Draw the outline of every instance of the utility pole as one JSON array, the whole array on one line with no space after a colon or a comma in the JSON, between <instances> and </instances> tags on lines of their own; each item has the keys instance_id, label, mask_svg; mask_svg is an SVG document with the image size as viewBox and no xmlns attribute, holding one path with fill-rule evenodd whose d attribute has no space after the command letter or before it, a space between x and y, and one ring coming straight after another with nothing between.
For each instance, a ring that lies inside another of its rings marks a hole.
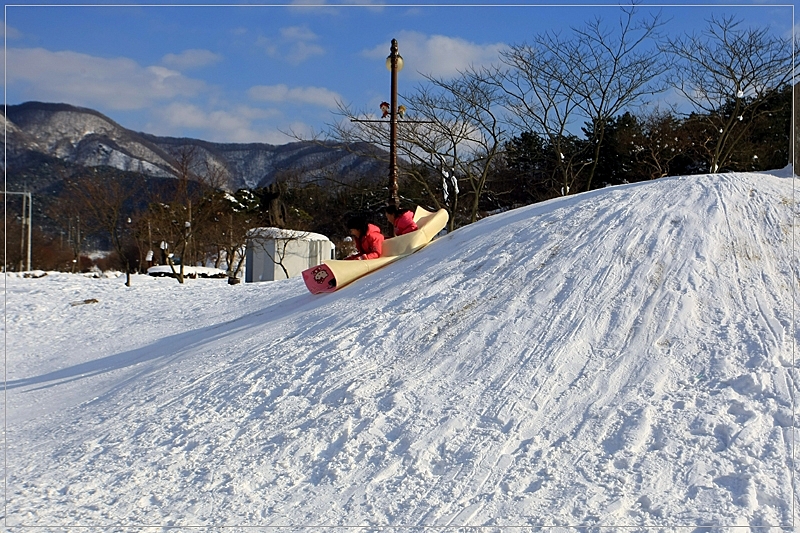
<instances>
[{"instance_id":1,"label":"utility pole","mask_svg":"<svg viewBox=\"0 0 800 533\"><path fill-rule=\"evenodd\" d=\"M19 268L21 272L26 265L27 271L31 271L31 253L32 231L32 192L20 192L4 191L4 195L21 195L23 200L21 218L22 226L21 230L20 259ZM26 232L27 234L27 254L25 254L25 250ZM26 263L23 263L23 258L26 258Z\"/></svg>"},{"instance_id":2,"label":"utility pole","mask_svg":"<svg viewBox=\"0 0 800 533\"><path fill-rule=\"evenodd\" d=\"M27 196L23 195L22 198L22 210L21 229L20 250L19 271L23 271L24 263L23 263L25 256L26 216ZM31 270L29 264L27 270Z\"/></svg>"},{"instance_id":3,"label":"utility pole","mask_svg":"<svg viewBox=\"0 0 800 533\"><path fill-rule=\"evenodd\" d=\"M32 266L31 256L32 250L32 194L27 192L28 203L28 207L27 226L28 231L27 262L27 270L30 271Z\"/></svg>"}]
</instances>

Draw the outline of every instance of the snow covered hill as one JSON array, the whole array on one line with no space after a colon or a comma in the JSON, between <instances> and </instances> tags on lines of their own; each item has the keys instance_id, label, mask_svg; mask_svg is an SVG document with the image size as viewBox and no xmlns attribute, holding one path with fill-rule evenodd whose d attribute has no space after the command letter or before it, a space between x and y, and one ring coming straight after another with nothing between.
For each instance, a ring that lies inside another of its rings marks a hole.
<instances>
[{"instance_id":1,"label":"snow covered hill","mask_svg":"<svg viewBox=\"0 0 800 533\"><path fill-rule=\"evenodd\" d=\"M176 281L138 276L128 289L122 279L92 279L53 273L40 279L6 278L6 524L12 526L91 526L108 531L134 526L288 526L317 531L326 526L351 526L359 532L395 528L483 526L482 531L508 531L513 526L585 527L588 532L611 526L652 531L715 525L717 532L740 526L778 530L797 521L794 412L798 385L795 316L798 265L794 239L797 204L793 180L777 173L674 177L567 197L497 215L451 233L418 252L330 295L310 296L300 280L231 286L217 280Z\"/></svg>"}]
</instances>

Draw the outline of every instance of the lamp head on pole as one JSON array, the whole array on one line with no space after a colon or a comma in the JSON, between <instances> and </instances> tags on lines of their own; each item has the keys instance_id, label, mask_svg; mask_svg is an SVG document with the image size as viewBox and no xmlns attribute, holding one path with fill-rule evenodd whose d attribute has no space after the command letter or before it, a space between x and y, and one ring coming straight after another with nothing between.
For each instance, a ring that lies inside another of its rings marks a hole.
<instances>
[{"instance_id":1,"label":"lamp head on pole","mask_svg":"<svg viewBox=\"0 0 800 533\"><path fill-rule=\"evenodd\" d=\"M393 39L391 43L390 54L386 60L386 66L389 71L393 70L392 69L393 58L395 58L396 71L399 72L403 67L404 62L402 56L399 55L398 51L398 47L397 40Z\"/></svg>"},{"instance_id":2,"label":"lamp head on pole","mask_svg":"<svg viewBox=\"0 0 800 533\"><path fill-rule=\"evenodd\" d=\"M397 56L396 61L397 69L398 73L403 68L404 62L402 56L398 55ZM387 70L391 71L392 65L392 56L388 56L386 60L386 64Z\"/></svg>"}]
</instances>

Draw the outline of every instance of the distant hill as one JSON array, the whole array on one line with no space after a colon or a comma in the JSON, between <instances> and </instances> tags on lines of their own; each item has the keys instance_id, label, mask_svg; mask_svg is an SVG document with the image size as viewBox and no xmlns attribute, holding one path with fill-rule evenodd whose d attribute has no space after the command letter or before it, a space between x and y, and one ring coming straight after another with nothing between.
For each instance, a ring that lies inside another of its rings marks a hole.
<instances>
[{"instance_id":1,"label":"distant hill","mask_svg":"<svg viewBox=\"0 0 800 533\"><path fill-rule=\"evenodd\" d=\"M333 174L339 177L382 175L386 165L375 158L356 155L373 152L377 157L383 153L373 146L355 145L343 148L332 143L297 142L284 145L217 143L188 138L161 137L127 129L95 110L58 103L27 102L6 107L6 115L1 117L7 132L5 143L9 165L18 169L42 163L42 155L68 164L89 167L106 166L159 178L168 178L177 176L179 154L190 148L193 154L193 170L199 173L202 169L213 168L219 170L226 189L253 188L271 185L280 172L294 172L302 181ZM42 184L29 184L35 189Z\"/></svg>"}]
</instances>

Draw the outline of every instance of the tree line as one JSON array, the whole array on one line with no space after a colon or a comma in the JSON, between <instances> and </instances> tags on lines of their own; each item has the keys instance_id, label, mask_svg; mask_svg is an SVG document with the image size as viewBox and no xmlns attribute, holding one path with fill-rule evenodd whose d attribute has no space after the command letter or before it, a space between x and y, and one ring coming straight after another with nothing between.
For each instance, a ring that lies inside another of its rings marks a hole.
<instances>
[{"instance_id":1,"label":"tree line","mask_svg":"<svg viewBox=\"0 0 800 533\"><path fill-rule=\"evenodd\" d=\"M640 18L633 7L625 8L612 26L597 18L568 33L546 32L503 50L494 66L469 68L448 79L429 76L401 99L408 110L397 131L401 204L449 210L451 230L494 212L606 186L701 172L754 171L784 167L789 161L794 62L791 39L772 35L764 28L749 28L731 17L710 18L703 32L672 37L661 34L665 23L659 14ZM179 282L185 278L184 265L224 264L232 283L240 274L249 229L267 226L328 234L340 250L345 248L346 218L356 212L369 214L387 232L391 230L379 214L388 199L388 177L328 175L314 181L300 180L299 171L285 170L269 188L225 192L220 169L199 167L190 148L174 154L179 163L177 179L149 181L140 176L103 167L63 173L63 191L47 213L60 230L60 238L39 232L33 253L36 269L87 269L86 249L99 243L114 251L102 266L135 273L154 263L171 265ZM389 147L387 123L358 120L373 114L339 103L337 120L317 140L349 146ZM6 229L6 270L18 269L19 223L10 215ZM680 96L681 107L662 104L666 93ZM374 150L359 155L381 159Z\"/></svg>"},{"instance_id":2,"label":"tree line","mask_svg":"<svg viewBox=\"0 0 800 533\"><path fill-rule=\"evenodd\" d=\"M182 283L190 276L185 266L208 266L225 269L230 284L237 283L242 277L247 243L259 247L269 255L269 247L265 246L270 234L250 231L266 227L294 230L290 239L282 235L270 258L287 274L284 262L290 241L300 239L310 231L331 235L341 254L348 250L346 221L348 214L367 210L376 204L378 195L371 177L354 175L343 181L332 176L308 182L299 169L283 171L276 182L266 187L228 191L224 186L226 179L222 169L208 165L193 147L181 147L171 154L177 163L177 178L154 178L109 167L81 167L50 158L42 165L26 170L30 179L42 174L57 174L57 192L47 195L34 195L37 209L34 215L32 261L34 269L85 272L96 270L119 270L125 273L129 285L133 273L144 273L151 266L169 266L172 276ZM6 223L2 228L6 246L5 271L25 270L25 228L19 207L13 200L5 203ZM110 252L91 257L90 250L102 250Z\"/></svg>"},{"instance_id":3,"label":"tree line","mask_svg":"<svg viewBox=\"0 0 800 533\"><path fill-rule=\"evenodd\" d=\"M567 33L552 31L533 36L529 42L512 45L500 53L495 66L468 68L451 78L428 77L403 98L409 120L400 121L398 151L405 163L401 168L409 203L422 203L451 212L451 228L477 220L485 213L613 184L702 172L749 171L783 167L789 162L793 75L796 66L791 38L772 35L767 28L750 28L732 17L711 17L702 32L670 37L663 33L665 22L659 13L640 18L635 7L627 7L612 25L597 18ZM359 120L373 113L339 104L339 121L330 125L325 135L341 142L365 142L386 147L388 140L385 124ZM668 94L680 104L664 105Z\"/></svg>"}]
</instances>

